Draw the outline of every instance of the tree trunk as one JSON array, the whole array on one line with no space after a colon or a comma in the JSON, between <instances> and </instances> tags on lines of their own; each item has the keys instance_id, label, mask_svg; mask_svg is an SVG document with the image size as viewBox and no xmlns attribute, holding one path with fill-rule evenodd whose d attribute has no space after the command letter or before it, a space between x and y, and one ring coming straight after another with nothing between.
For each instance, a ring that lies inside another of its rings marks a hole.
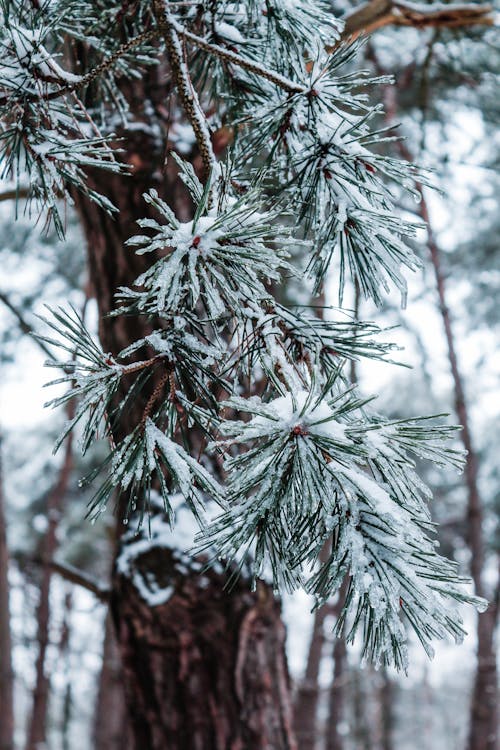
<instances>
[{"instance_id":1,"label":"tree trunk","mask_svg":"<svg viewBox=\"0 0 500 750\"><path fill-rule=\"evenodd\" d=\"M324 634L324 623L328 610L326 605L314 611L313 629L311 636L305 673L298 690L295 702L295 711L294 722L297 739L300 750L315 750L318 736L317 721L317 712L319 693L319 674L325 639Z\"/></svg>"},{"instance_id":2,"label":"tree trunk","mask_svg":"<svg viewBox=\"0 0 500 750\"><path fill-rule=\"evenodd\" d=\"M428 246L434 271L439 300L439 306L446 337L450 367L454 385L455 411L462 428L460 435L466 452L465 479L467 490L467 501L468 543L471 555L470 568L477 596L484 596L485 592L482 579L484 562L483 508L478 485L478 457L473 445L468 411L462 379L459 369L449 309L447 305L445 289L445 280L440 261L440 252L429 222L429 216L426 202L421 191L421 215L428 227ZM468 750L498 750L498 680L496 654L494 644L494 637L497 615L495 603L491 603L488 612L478 616L477 631L477 664L471 708Z\"/></svg>"},{"instance_id":3,"label":"tree trunk","mask_svg":"<svg viewBox=\"0 0 500 750\"><path fill-rule=\"evenodd\" d=\"M46 655L49 644L50 600L50 590L53 571L51 565L58 544L57 531L73 465L72 450L73 437L71 432L66 443L63 461L56 484L49 493L47 500L46 511L48 526L42 545L42 564L38 606L37 611L37 634L38 650L35 668L36 672L35 685L33 693L33 704L27 736L26 750L37 750L46 743L46 724L50 685L50 679L46 672ZM71 419L74 413L74 405L69 405L67 418Z\"/></svg>"},{"instance_id":4,"label":"tree trunk","mask_svg":"<svg viewBox=\"0 0 500 750\"><path fill-rule=\"evenodd\" d=\"M334 644L333 652L334 666L332 682L329 689L329 703L328 722L326 736L326 750L344 750L344 739L343 734L338 730L344 716L345 690L345 682L347 674L347 652L345 640L342 638L336 638Z\"/></svg>"},{"instance_id":5,"label":"tree trunk","mask_svg":"<svg viewBox=\"0 0 500 750\"><path fill-rule=\"evenodd\" d=\"M477 664L472 697L469 729L468 750L498 750L497 740L498 736L497 665L495 643L495 632L498 618L499 600L499 584L497 588L495 599L491 603L489 609L478 618L477 641Z\"/></svg>"},{"instance_id":6,"label":"tree trunk","mask_svg":"<svg viewBox=\"0 0 500 750\"><path fill-rule=\"evenodd\" d=\"M256 594L251 593L248 581L242 577L230 593L224 590L226 575L211 569L201 575L199 563L164 547L153 547L134 560L134 573L129 575L116 574L112 603L123 659L124 679L136 750L265 750L296 749L292 734L288 679L284 653L285 630L280 618L280 608L269 587L259 584ZM159 587L173 592L164 604L153 606L143 599L136 585L138 575L147 583L153 576Z\"/></svg>"},{"instance_id":7,"label":"tree trunk","mask_svg":"<svg viewBox=\"0 0 500 750\"><path fill-rule=\"evenodd\" d=\"M394 724L394 706L396 697L395 694L395 684L389 675L386 668L382 667L380 675L381 683L379 689L379 695L378 697L380 709L380 718L381 750L394 750L393 736Z\"/></svg>"},{"instance_id":8,"label":"tree trunk","mask_svg":"<svg viewBox=\"0 0 500 750\"><path fill-rule=\"evenodd\" d=\"M0 705L1 709L0 724L0 750L14 750L14 716L13 689L14 677L12 663L12 647L10 617L9 596L10 592L8 576L9 568L9 558L7 540L7 533L2 467L1 459L2 439L0 433Z\"/></svg>"},{"instance_id":9,"label":"tree trunk","mask_svg":"<svg viewBox=\"0 0 500 750\"><path fill-rule=\"evenodd\" d=\"M94 731L94 750L127 750L131 745L128 728L129 724L125 701L125 695L120 654L117 642L111 613L109 611L106 619L103 652L103 661L100 675L98 693L95 708Z\"/></svg>"},{"instance_id":10,"label":"tree trunk","mask_svg":"<svg viewBox=\"0 0 500 750\"><path fill-rule=\"evenodd\" d=\"M164 606L151 608L141 597L129 577L114 576L112 606L122 664L128 711L137 750L253 750L294 750L291 726L288 679L284 653L284 628L279 615L279 606L266 586L252 594L247 580L230 590L224 589L227 577L210 573L202 578L198 572L170 566L168 554L145 555L141 565L150 567L151 576L170 574L171 585L179 592ZM191 206L174 173L163 169L167 143L150 134L163 118L166 87L159 83L162 72L154 69L142 80L123 87L137 122L134 130L121 132L123 156L134 169L131 178L101 173L92 175L93 185L120 209L112 219L80 195L75 198L88 246L90 275L99 310L99 334L104 350L114 353L151 331L150 324L134 316L105 317L115 307L114 294L119 286L129 286L153 259L137 255L123 243L138 230L136 220L152 214L141 195L152 187L173 206L184 221L189 217ZM124 434L139 421L145 404L138 403L127 414L122 426ZM121 553L123 524L117 523L117 555ZM136 129L139 121L145 122L144 132ZM166 133L166 122L159 123ZM202 580L211 581L206 589Z\"/></svg>"}]
</instances>

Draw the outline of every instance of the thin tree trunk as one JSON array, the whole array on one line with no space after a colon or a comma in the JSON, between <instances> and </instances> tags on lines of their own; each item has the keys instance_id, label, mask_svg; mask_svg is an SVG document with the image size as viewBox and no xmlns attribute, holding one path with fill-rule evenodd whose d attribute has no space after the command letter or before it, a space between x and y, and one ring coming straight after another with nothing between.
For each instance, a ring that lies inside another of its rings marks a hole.
<instances>
[{"instance_id":1,"label":"thin tree trunk","mask_svg":"<svg viewBox=\"0 0 500 750\"><path fill-rule=\"evenodd\" d=\"M109 611L106 618L103 652L103 661L100 675L94 722L94 750L127 750L131 745L128 728L128 717L126 707L121 660L111 615Z\"/></svg>"},{"instance_id":2,"label":"thin tree trunk","mask_svg":"<svg viewBox=\"0 0 500 750\"><path fill-rule=\"evenodd\" d=\"M373 745L369 728L368 709L368 692L365 688L370 676L369 674L363 673L359 669L353 671L353 676L352 680L353 688L353 727L352 734L356 750L373 750Z\"/></svg>"},{"instance_id":3,"label":"thin tree trunk","mask_svg":"<svg viewBox=\"0 0 500 750\"><path fill-rule=\"evenodd\" d=\"M140 561L151 577L164 582L167 577L176 593L165 606L153 607L143 600L129 577L115 574L112 587L112 610L122 662L127 705L137 750L254 750L294 750L288 678L284 652L285 633L278 603L267 586L252 594L249 581L243 581L231 590L224 589L226 575L207 573L210 583L205 589L207 575L172 564L169 550L156 550ZM115 306L114 294L119 286L130 286L151 260L135 254L124 242L137 231L137 220L148 215L148 206L141 195L153 187L187 220L191 207L174 173L164 171L165 142L160 142L149 127L143 132L123 131L123 156L133 168L132 178L102 173L92 176L92 181L119 209L113 220L81 196L75 198L87 242L91 278L99 309L99 334L104 350L114 354L151 331L151 324L133 316L105 317ZM151 124L151 108L164 113L165 85L161 83L161 71L152 70L141 80L123 86L136 120ZM137 399L122 423L123 435L138 423L145 405ZM122 524L117 522L117 555L123 549Z\"/></svg>"},{"instance_id":4,"label":"thin tree trunk","mask_svg":"<svg viewBox=\"0 0 500 750\"><path fill-rule=\"evenodd\" d=\"M9 599L10 591L8 576L9 568L9 557L7 541L7 533L5 501L3 490L2 455L2 437L0 432L0 708L0 750L14 750L14 702L13 698L14 678L12 662L12 646Z\"/></svg>"},{"instance_id":5,"label":"thin tree trunk","mask_svg":"<svg viewBox=\"0 0 500 750\"><path fill-rule=\"evenodd\" d=\"M64 614L59 643L60 670L64 672L64 680L65 680L63 701L61 723L61 742L62 750L70 750L70 732L72 701L72 680L70 660L68 655L69 651L71 632L71 615L73 608L73 602L72 589L68 588L64 598Z\"/></svg>"},{"instance_id":6,"label":"thin tree trunk","mask_svg":"<svg viewBox=\"0 0 500 750\"><path fill-rule=\"evenodd\" d=\"M314 612L313 626L309 648L305 674L300 684L295 701L294 722L297 740L300 750L314 750L318 738L317 713L319 694L319 673L325 640L324 633L324 623L327 613L327 607L323 606Z\"/></svg>"},{"instance_id":7,"label":"thin tree trunk","mask_svg":"<svg viewBox=\"0 0 500 750\"><path fill-rule=\"evenodd\" d=\"M441 253L433 231L422 185L416 181L416 187L420 195L420 216L427 225L428 237L427 245L434 273L441 317L445 335L451 374L453 381L455 413L462 427L460 438L466 452L465 465L465 482L467 490L467 541L471 555L470 568L476 594L484 597L485 591L482 579L485 553L483 526L483 507L478 484L478 457L473 444L468 410L462 376L460 372L449 308L447 303L445 277L441 264ZM492 602L487 612L477 617L477 664L471 706L467 750L498 750L498 671L494 639L498 613L498 603ZM413 155L403 141L398 141L397 145L402 157L408 161L413 162ZM372 50L372 58L380 73L381 68ZM396 108L394 99L391 109L394 114Z\"/></svg>"},{"instance_id":8,"label":"thin tree trunk","mask_svg":"<svg viewBox=\"0 0 500 750\"><path fill-rule=\"evenodd\" d=\"M381 750L394 750L393 736L394 722L395 684L391 679L385 667L382 667L380 675L380 683L378 699L380 708L380 722Z\"/></svg>"},{"instance_id":9,"label":"thin tree trunk","mask_svg":"<svg viewBox=\"0 0 500 750\"><path fill-rule=\"evenodd\" d=\"M329 704L328 721L326 735L326 750L344 750L344 735L339 730L341 724L344 717L345 703L345 691L347 672L347 652L345 640L342 638L336 638L334 643L333 654L334 665L333 678L329 690Z\"/></svg>"},{"instance_id":10,"label":"thin tree trunk","mask_svg":"<svg viewBox=\"0 0 500 750\"><path fill-rule=\"evenodd\" d=\"M50 603L50 590L53 571L51 566L58 544L57 532L65 498L73 466L72 446L73 441L71 432L66 442L64 456L56 484L49 493L47 500L46 511L48 522L48 528L43 541L41 578L37 611L37 634L38 650L35 668L36 672L35 685L33 693L33 703L27 737L26 750L37 750L46 743L46 724L50 684L50 678L46 671L45 665L46 655L49 643ZM68 409L68 418L72 417L74 406L70 405Z\"/></svg>"},{"instance_id":11,"label":"thin tree trunk","mask_svg":"<svg viewBox=\"0 0 500 750\"><path fill-rule=\"evenodd\" d=\"M445 279L441 265L439 248L432 230L427 205L421 189L420 213L428 228L428 246L434 271L439 301L439 307L446 338L449 360L454 386L455 411L462 428L460 435L466 452L465 479L467 490L467 539L471 555L470 568L477 596L485 596L485 591L482 579L484 560L483 508L478 486L478 457L473 445L468 411L462 379L459 368L451 320L446 298ZM478 616L477 633L477 666L471 708L468 750L498 750L498 711L497 664L494 643L494 636L497 617L496 607L493 602L487 612Z\"/></svg>"}]
</instances>

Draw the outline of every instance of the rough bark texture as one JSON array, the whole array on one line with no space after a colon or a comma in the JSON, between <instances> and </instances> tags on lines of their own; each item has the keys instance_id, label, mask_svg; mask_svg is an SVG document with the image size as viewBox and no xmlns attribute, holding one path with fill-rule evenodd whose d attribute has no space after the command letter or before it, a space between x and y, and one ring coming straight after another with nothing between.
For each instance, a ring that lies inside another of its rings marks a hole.
<instances>
[{"instance_id":1,"label":"rough bark texture","mask_svg":"<svg viewBox=\"0 0 500 750\"><path fill-rule=\"evenodd\" d=\"M9 591L9 582L8 578L9 562L5 508L5 501L3 491L2 462L1 449L2 443L0 434L0 750L13 750L14 724L13 686L14 679L12 661L12 646L10 622Z\"/></svg>"},{"instance_id":2,"label":"rough bark texture","mask_svg":"<svg viewBox=\"0 0 500 750\"><path fill-rule=\"evenodd\" d=\"M140 560L154 577L169 575L177 594L164 606L151 608L142 600L129 578L115 577L111 597L119 649L121 653L128 711L137 750L258 750L294 750L284 648L284 628L279 615L279 608L268 587L251 594L248 581L229 591L224 588L225 576L207 573L208 586L203 588L199 573L169 566L168 551L156 552ZM109 319L106 315L115 307L114 294L119 286L129 286L152 258L137 255L123 243L138 230L136 220L149 214L141 194L153 187L186 219L192 209L173 172L163 170L167 142L152 136L152 122L166 132L164 100L166 93L163 71L155 70L141 82L136 81L125 91L137 121L143 121L146 128L123 133L124 157L133 168L131 179L102 173L92 177L95 186L120 209L113 219L79 196L76 201L88 247L90 275L99 310L100 336L104 350L115 353L152 330L143 322L132 316ZM137 424L145 404L138 401L121 427L124 433ZM118 522L118 536L124 527Z\"/></svg>"},{"instance_id":3,"label":"rough bark texture","mask_svg":"<svg viewBox=\"0 0 500 750\"><path fill-rule=\"evenodd\" d=\"M280 618L280 607L267 586L259 586L256 594L251 594L247 580L241 579L231 593L223 589L226 575L210 570L200 575L199 564L191 567L184 556L181 562L173 551L165 548L154 548L134 560L134 576L116 576L112 605L122 651L124 675L136 750L275 750L296 748L292 735L288 680L284 652L285 630ZM161 589L172 585L173 593L165 604L153 607L143 600L133 582L138 574L147 582L153 576Z\"/></svg>"}]
</instances>

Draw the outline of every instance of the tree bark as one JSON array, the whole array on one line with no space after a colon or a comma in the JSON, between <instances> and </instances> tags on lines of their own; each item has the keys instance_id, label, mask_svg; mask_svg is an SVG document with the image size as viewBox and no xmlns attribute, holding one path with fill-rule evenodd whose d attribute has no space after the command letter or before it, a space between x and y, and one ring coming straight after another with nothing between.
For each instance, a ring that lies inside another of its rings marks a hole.
<instances>
[{"instance_id":1,"label":"tree bark","mask_svg":"<svg viewBox=\"0 0 500 750\"><path fill-rule=\"evenodd\" d=\"M0 750L14 750L14 701L13 697L14 679L12 660L12 644L9 601L10 597L10 590L8 577L9 567L9 557L7 539L7 528L5 506L5 500L3 490L2 458L1 454L2 448L2 439L0 433L0 705L1 709L0 720Z\"/></svg>"},{"instance_id":2,"label":"tree bark","mask_svg":"<svg viewBox=\"0 0 500 750\"><path fill-rule=\"evenodd\" d=\"M288 679L284 653L285 630L280 618L280 607L268 586L259 583L256 594L251 593L248 580L241 578L230 593L224 590L226 575L211 569L200 575L200 563L178 555L172 549L154 547L134 560L134 575L116 575L112 603L123 659L124 679L136 750L166 750L297 750L292 734ZM146 582L153 576L161 588L172 587L172 594L166 603L154 607L142 598L135 584L138 574Z\"/></svg>"},{"instance_id":3,"label":"tree bark","mask_svg":"<svg viewBox=\"0 0 500 750\"><path fill-rule=\"evenodd\" d=\"M151 608L141 597L129 578L115 574L110 597L122 664L128 716L132 726L134 747L141 750L265 750L295 750L291 721L288 678L284 652L285 631L279 615L279 606L267 586L261 585L257 593L251 593L249 581L243 581L230 591L224 588L227 576L208 573L209 586L203 588L200 572L170 565L169 554L156 552L144 556L140 565L156 578L167 575L177 594L164 606ZM163 169L167 142L151 135L153 116L166 133L166 123L162 121L166 88L159 69L123 88L137 122L145 122L144 131L123 131L120 146L133 171L130 178L102 173L92 175L92 184L119 208L113 219L80 195L75 200L87 243L91 280L99 311L99 334L104 350L114 354L151 331L151 324L133 316L106 317L115 306L114 294L119 286L129 286L153 259L137 255L123 243L138 230L136 221L152 213L141 195L152 187L171 204L183 220L187 220L192 210L184 189L180 186L174 171ZM145 404L137 402L120 425L124 435L139 422ZM123 524L117 519L117 555L121 554Z\"/></svg>"}]
</instances>

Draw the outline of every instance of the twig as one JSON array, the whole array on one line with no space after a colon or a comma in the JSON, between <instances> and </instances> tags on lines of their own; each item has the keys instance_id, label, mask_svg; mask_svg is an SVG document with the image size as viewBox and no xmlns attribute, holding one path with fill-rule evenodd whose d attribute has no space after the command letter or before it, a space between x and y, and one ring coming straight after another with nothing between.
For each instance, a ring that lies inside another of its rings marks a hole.
<instances>
[{"instance_id":1,"label":"twig","mask_svg":"<svg viewBox=\"0 0 500 750\"><path fill-rule=\"evenodd\" d=\"M187 117L193 129L204 166L205 178L208 179L216 163L216 159L206 118L201 106L198 96L192 84L187 67L183 59L183 54L178 33L179 26L172 17L163 0L153 0L153 7L160 32L164 40L172 71L179 97Z\"/></svg>"},{"instance_id":2,"label":"twig","mask_svg":"<svg viewBox=\"0 0 500 750\"><path fill-rule=\"evenodd\" d=\"M271 70L260 64L242 57L236 53L214 44L208 42L202 38L188 31L174 20L172 20L172 25L178 35L187 41L191 42L201 49L224 60L255 74L262 78L268 80L289 93L306 93L308 89L305 87Z\"/></svg>"},{"instance_id":3,"label":"twig","mask_svg":"<svg viewBox=\"0 0 500 750\"><path fill-rule=\"evenodd\" d=\"M147 30L122 45L109 57L104 60L92 70L77 80L68 81L57 89L44 93L36 93L28 94L24 99L25 101L32 102L39 100L50 101L61 97L63 94L71 92L88 85L105 72L114 66L118 59L129 52L137 46L156 36L156 30ZM5 96L0 99L0 106L7 104L10 98Z\"/></svg>"},{"instance_id":4,"label":"twig","mask_svg":"<svg viewBox=\"0 0 500 750\"><path fill-rule=\"evenodd\" d=\"M54 360L54 356L48 347L41 340L37 338L36 334L33 328L26 320L20 311L15 307L7 296L2 292L0 292L0 301L5 305L18 321L19 326L24 334L29 335L42 351L52 360Z\"/></svg>"},{"instance_id":5,"label":"twig","mask_svg":"<svg viewBox=\"0 0 500 750\"><path fill-rule=\"evenodd\" d=\"M0 202L4 202L4 201L21 199L29 197L30 189L27 187L20 187L22 188L7 190L0 193Z\"/></svg>"}]
</instances>

